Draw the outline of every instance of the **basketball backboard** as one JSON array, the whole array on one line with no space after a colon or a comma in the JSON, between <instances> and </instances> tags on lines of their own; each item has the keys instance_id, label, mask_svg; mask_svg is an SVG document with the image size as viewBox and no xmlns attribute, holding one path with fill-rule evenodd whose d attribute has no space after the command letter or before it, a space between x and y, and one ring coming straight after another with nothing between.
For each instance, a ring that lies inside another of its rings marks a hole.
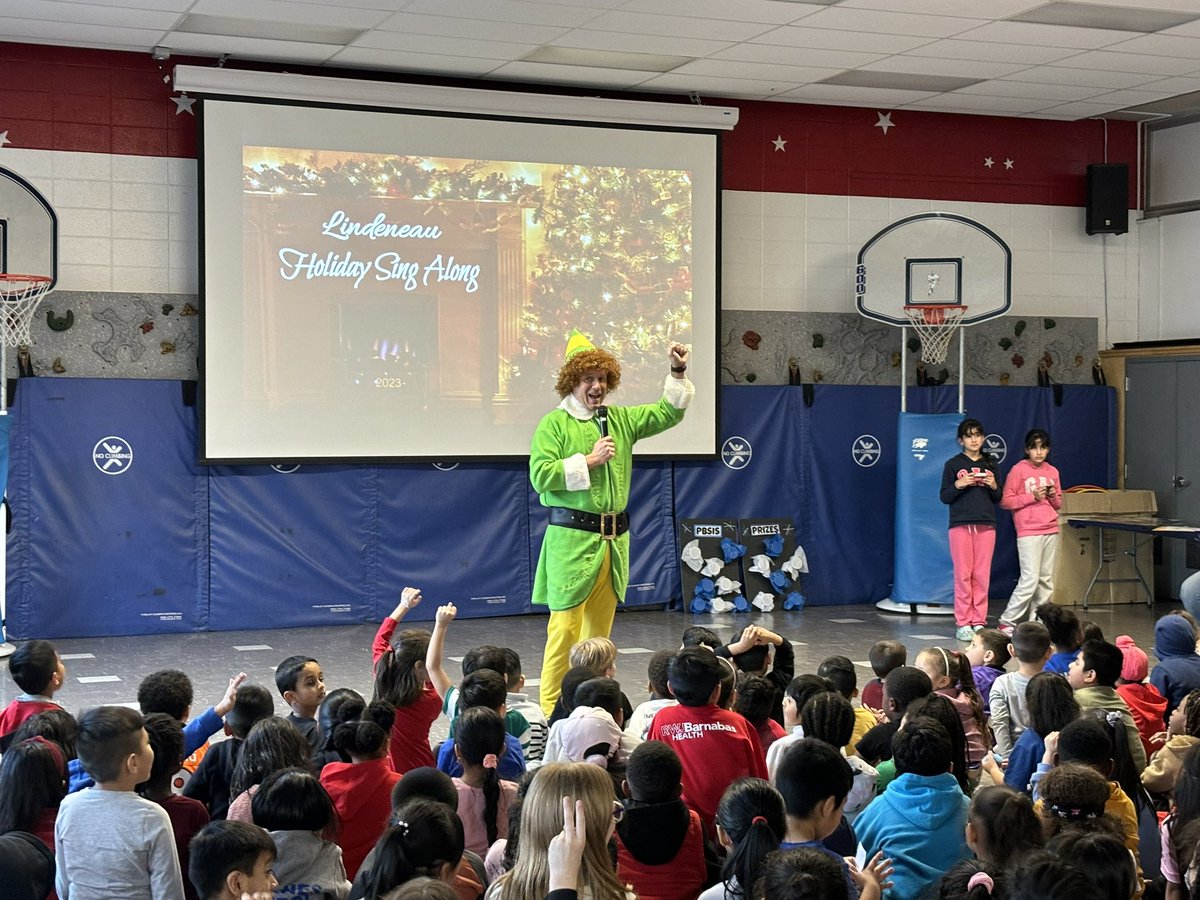
<instances>
[{"instance_id":1,"label":"basketball backboard","mask_svg":"<svg viewBox=\"0 0 1200 900\"><path fill-rule=\"evenodd\" d=\"M58 273L58 223L53 207L36 188L16 172L0 166L0 273L13 273L48 276L52 279L51 288L56 284Z\"/></svg>"},{"instance_id":2,"label":"basketball backboard","mask_svg":"<svg viewBox=\"0 0 1200 900\"><path fill-rule=\"evenodd\" d=\"M998 235L977 221L952 213L932 212L906 217L885 227L864 244L857 257L856 294L858 311L865 317L896 326L910 325L904 306L960 304L967 307L961 323L968 326L1003 315L1011 306L1012 251Z\"/></svg>"}]
</instances>

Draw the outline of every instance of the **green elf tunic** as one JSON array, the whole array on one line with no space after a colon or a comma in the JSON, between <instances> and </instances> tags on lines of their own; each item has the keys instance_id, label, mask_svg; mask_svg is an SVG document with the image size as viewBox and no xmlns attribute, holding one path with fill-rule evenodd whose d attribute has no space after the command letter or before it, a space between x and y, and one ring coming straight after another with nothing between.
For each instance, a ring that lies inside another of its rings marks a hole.
<instances>
[{"instance_id":1,"label":"green elf tunic","mask_svg":"<svg viewBox=\"0 0 1200 900\"><path fill-rule=\"evenodd\" d=\"M620 512L627 506L633 464L632 447L637 440L660 433L680 422L695 390L690 380L667 377L663 396L657 403L608 409L608 427L615 444L615 455L607 465L588 470L585 458L601 436L593 412L569 393L555 410L543 417L531 438L530 478L543 506L571 508L591 513ZM577 606L587 598L605 559L605 544L611 545L612 584L617 598L623 602L628 582L629 562L629 533L607 542L599 534L561 526L548 526L542 545L535 577L532 602L558 612Z\"/></svg>"}]
</instances>

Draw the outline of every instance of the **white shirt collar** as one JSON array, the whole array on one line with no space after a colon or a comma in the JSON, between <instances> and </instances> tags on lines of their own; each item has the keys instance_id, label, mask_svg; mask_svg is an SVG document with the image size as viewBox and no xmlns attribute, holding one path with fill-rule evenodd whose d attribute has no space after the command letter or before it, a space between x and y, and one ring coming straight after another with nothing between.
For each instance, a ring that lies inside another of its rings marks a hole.
<instances>
[{"instance_id":1,"label":"white shirt collar","mask_svg":"<svg viewBox=\"0 0 1200 900\"><path fill-rule=\"evenodd\" d=\"M584 421L592 419L595 415L595 411L589 408L572 393L568 393L560 402L559 407L573 417Z\"/></svg>"}]
</instances>

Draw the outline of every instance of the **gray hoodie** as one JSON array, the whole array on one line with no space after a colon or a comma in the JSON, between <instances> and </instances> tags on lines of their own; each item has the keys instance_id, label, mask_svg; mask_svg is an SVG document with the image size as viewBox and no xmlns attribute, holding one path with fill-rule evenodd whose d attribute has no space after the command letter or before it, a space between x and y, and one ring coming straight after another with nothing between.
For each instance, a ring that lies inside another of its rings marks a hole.
<instances>
[{"instance_id":1,"label":"gray hoodie","mask_svg":"<svg viewBox=\"0 0 1200 900\"><path fill-rule=\"evenodd\" d=\"M344 868L341 849L337 844L322 839L314 832L289 830L269 832L276 843L277 854L274 869L278 884L274 895L277 900L291 900L295 898L312 898L316 900L345 900L349 893L351 885Z\"/></svg>"}]
</instances>

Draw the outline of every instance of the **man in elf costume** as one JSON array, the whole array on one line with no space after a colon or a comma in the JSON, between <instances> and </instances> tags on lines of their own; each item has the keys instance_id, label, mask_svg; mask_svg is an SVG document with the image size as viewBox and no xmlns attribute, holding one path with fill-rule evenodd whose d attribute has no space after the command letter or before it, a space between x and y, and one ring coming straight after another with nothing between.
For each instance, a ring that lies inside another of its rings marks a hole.
<instances>
[{"instance_id":1,"label":"man in elf costume","mask_svg":"<svg viewBox=\"0 0 1200 900\"><path fill-rule=\"evenodd\" d=\"M606 396L618 388L621 366L610 352L596 348L578 330L572 332L556 385L562 403L542 419L532 437L530 468L531 482L551 514L537 565L532 602L551 607L539 692L541 705L548 716L552 711L568 668L570 647L581 639L609 635L618 600L624 599L629 573L628 500L632 469L632 446L637 440L660 433L680 422L696 388L685 376L690 350L675 341L668 346L670 369L660 401L649 405L605 408Z\"/></svg>"}]
</instances>

